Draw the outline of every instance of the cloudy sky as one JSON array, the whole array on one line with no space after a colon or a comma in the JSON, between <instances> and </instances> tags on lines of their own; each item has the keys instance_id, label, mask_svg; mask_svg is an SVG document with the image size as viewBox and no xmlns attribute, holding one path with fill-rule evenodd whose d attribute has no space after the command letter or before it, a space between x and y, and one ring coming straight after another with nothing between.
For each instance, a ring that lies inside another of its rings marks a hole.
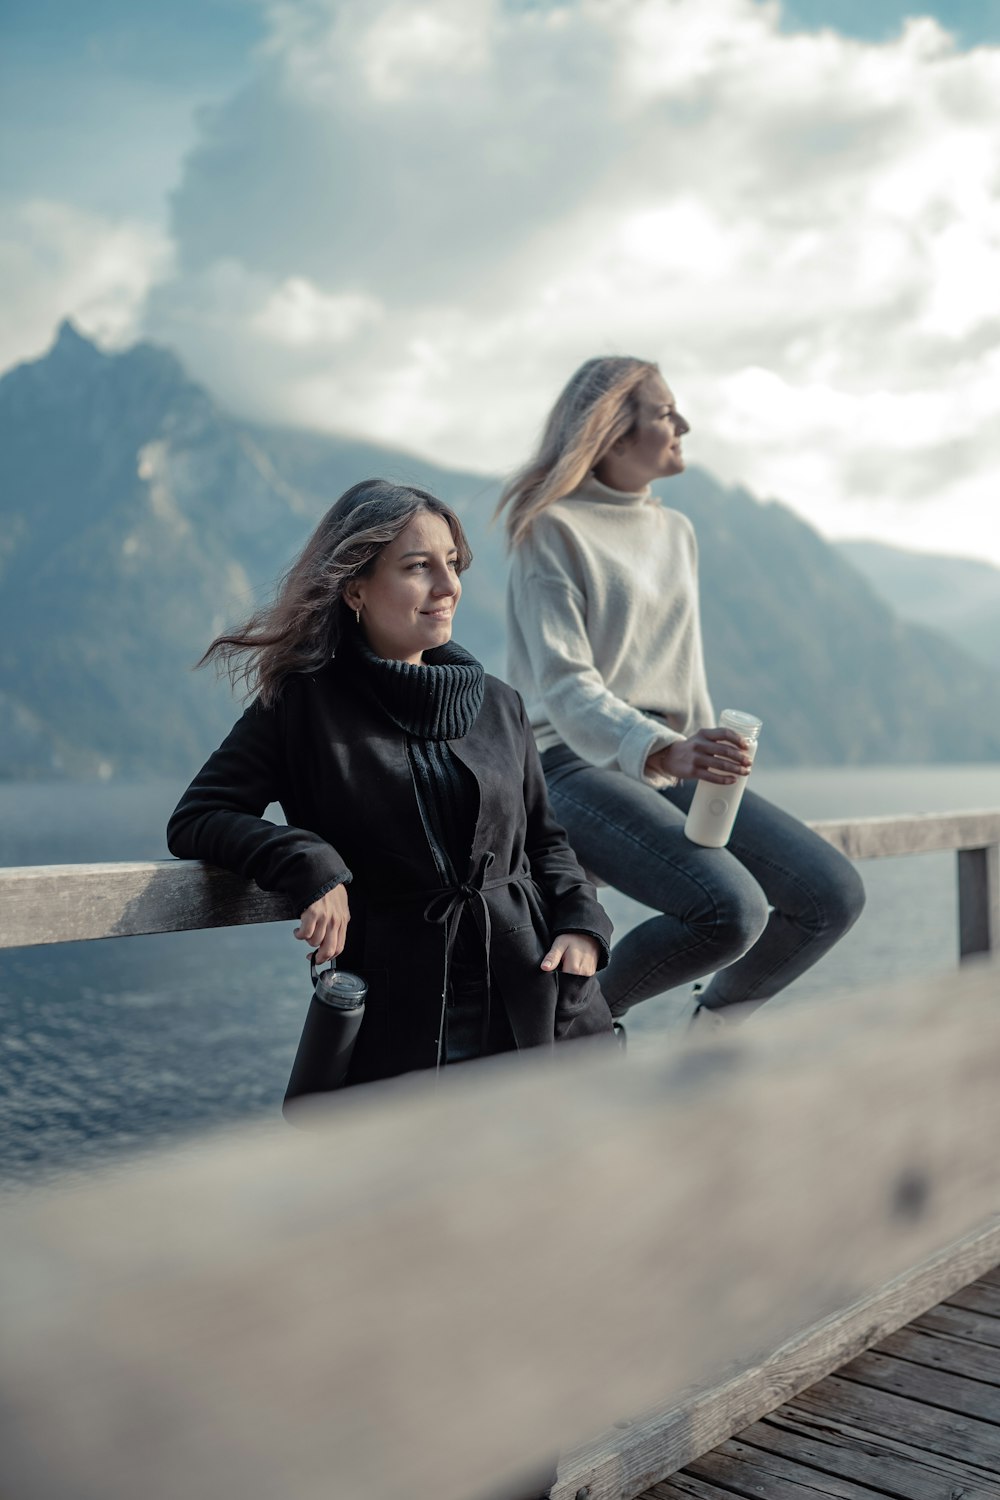
<instances>
[{"instance_id":1,"label":"cloudy sky","mask_svg":"<svg viewBox=\"0 0 1000 1500\"><path fill-rule=\"evenodd\" d=\"M0 269L8 308L0 334L0 369L43 351L64 314L111 346L145 335L169 344L230 407L259 417L362 434L476 470L506 471L524 456L552 399L577 362L597 352L633 352L659 361L692 425L688 458L764 497L781 497L829 536L859 535L1000 561L1000 0L954 0L922 7L886 0L169 0L2 0L0 94L5 103L0 189Z\"/></svg>"}]
</instances>

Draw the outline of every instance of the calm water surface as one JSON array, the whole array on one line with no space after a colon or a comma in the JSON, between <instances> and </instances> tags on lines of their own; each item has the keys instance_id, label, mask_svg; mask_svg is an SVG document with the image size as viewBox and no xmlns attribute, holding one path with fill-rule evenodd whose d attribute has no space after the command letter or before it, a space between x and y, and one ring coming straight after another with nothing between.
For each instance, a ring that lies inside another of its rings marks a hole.
<instances>
[{"instance_id":1,"label":"calm water surface","mask_svg":"<svg viewBox=\"0 0 1000 1500\"><path fill-rule=\"evenodd\" d=\"M292 923L0 951L0 1184L10 1187L200 1131L210 1124L278 1110L309 993L304 946L291 938ZM911 974L949 972L957 954L955 856L935 854L863 864L869 906L857 927L819 966L771 1004L826 999L863 984L868 989ZM0 785L0 865L166 858L163 829L180 787L154 782L143 786ZM754 789L804 818L830 818L1000 807L1000 766L769 771L755 768ZM678 991L638 1007L629 1017L630 1045L640 1048L682 1022L687 996ZM612 892L601 893L620 933L642 917L644 909ZM46 913L38 911L38 939L44 943Z\"/></svg>"}]
</instances>

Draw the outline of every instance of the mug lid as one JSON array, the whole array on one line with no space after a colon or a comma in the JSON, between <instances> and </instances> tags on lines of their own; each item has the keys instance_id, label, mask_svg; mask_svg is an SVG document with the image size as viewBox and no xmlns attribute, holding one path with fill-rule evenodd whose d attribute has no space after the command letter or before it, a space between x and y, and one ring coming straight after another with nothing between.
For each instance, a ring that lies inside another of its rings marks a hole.
<instances>
[{"instance_id":1,"label":"mug lid","mask_svg":"<svg viewBox=\"0 0 1000 1500\"><path fill-rule=\"evenodd\" d=\"M337 970L335 961L331 961L330 967L318 972L315 961L315 951L309 955L311 975L317 999L329 1004L343 1008L352 1008L363 1003L367 992L367 984L362 977L351 972Z\"/></svg>"},{"instance_id":2,"label":"mug lid","mask_svg":"<svg viewBox=\"0 0 1000 1500\"><path fill-rule=\"evenodd\" d=\"M762 719L744 711L733 709L724 709L720 717L720 723L728 727L739 729L760 729L762 725Z\"/></svg>"},{"instance_id":3,"label":"mug lid","mask_svg":"<svg viewBox=\"0 0 1000 1500\"><path fill-rule=\"evenodd\" d=\"M362 1004L367 993L367 985L360 976L342 971L324 971L317 976L315 991L316 998L325 1003L341 1008L354 1008Z\"/></svg>"}]
</instances>

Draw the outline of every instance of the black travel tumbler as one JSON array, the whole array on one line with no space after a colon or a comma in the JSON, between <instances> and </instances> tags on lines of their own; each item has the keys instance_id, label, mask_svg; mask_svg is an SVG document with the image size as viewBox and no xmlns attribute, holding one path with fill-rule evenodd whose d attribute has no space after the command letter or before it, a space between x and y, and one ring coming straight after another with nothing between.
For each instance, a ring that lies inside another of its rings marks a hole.
<instances>
[{"instance_id":1,"label":"black travel tumbler","mask_svg":"<svg viewBox=\"0 0 1000 1500\"><path fill-rule=\"evenodd\" d=\"M364 1013L367 984L360 976L336 969L334 962L325 970L317 971L314 952L309 955L313 991L285 1095L282 1109L287 1113L288 1104L304 1096L325 1093L339 1088L345 1080Z\"/></svg>"}]
</instances>

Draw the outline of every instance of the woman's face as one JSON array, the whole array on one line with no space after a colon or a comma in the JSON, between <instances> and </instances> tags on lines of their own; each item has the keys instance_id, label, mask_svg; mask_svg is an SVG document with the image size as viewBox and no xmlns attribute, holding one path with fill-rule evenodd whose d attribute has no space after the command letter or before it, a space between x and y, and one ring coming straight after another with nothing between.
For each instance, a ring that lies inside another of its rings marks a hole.
<instances>
[{"instance_id":1,"label":"woman's face","mask_svg":"<svg viewBox=\"0 0 1000 1500\"><path fill-rule=\"evenodd\" d=\"M638 390L639 410L634 431L614 447L615 454L631 466L637 489L657 478L668 477L681 473L685 466L680 440L690 430L689 425L677 409L672 393L659 372L649 372Z\"/></svg>"},{"instance_id":2,"label":"woman's face","mask_svg":"<svg viewBox=\"0 0 1000 1500\"><path fill-rule=\"evenodd\" d=\"M457 572L458 552L448 524L440 515L423 510L417 512L396 539L381 550L370 573L352 580L343 596L351 609L361 609L360 623L373 652L382 658L420 664L423 652L445 643L451 638L453 616L463 589Z\"/></svg>"}]
</instances>

